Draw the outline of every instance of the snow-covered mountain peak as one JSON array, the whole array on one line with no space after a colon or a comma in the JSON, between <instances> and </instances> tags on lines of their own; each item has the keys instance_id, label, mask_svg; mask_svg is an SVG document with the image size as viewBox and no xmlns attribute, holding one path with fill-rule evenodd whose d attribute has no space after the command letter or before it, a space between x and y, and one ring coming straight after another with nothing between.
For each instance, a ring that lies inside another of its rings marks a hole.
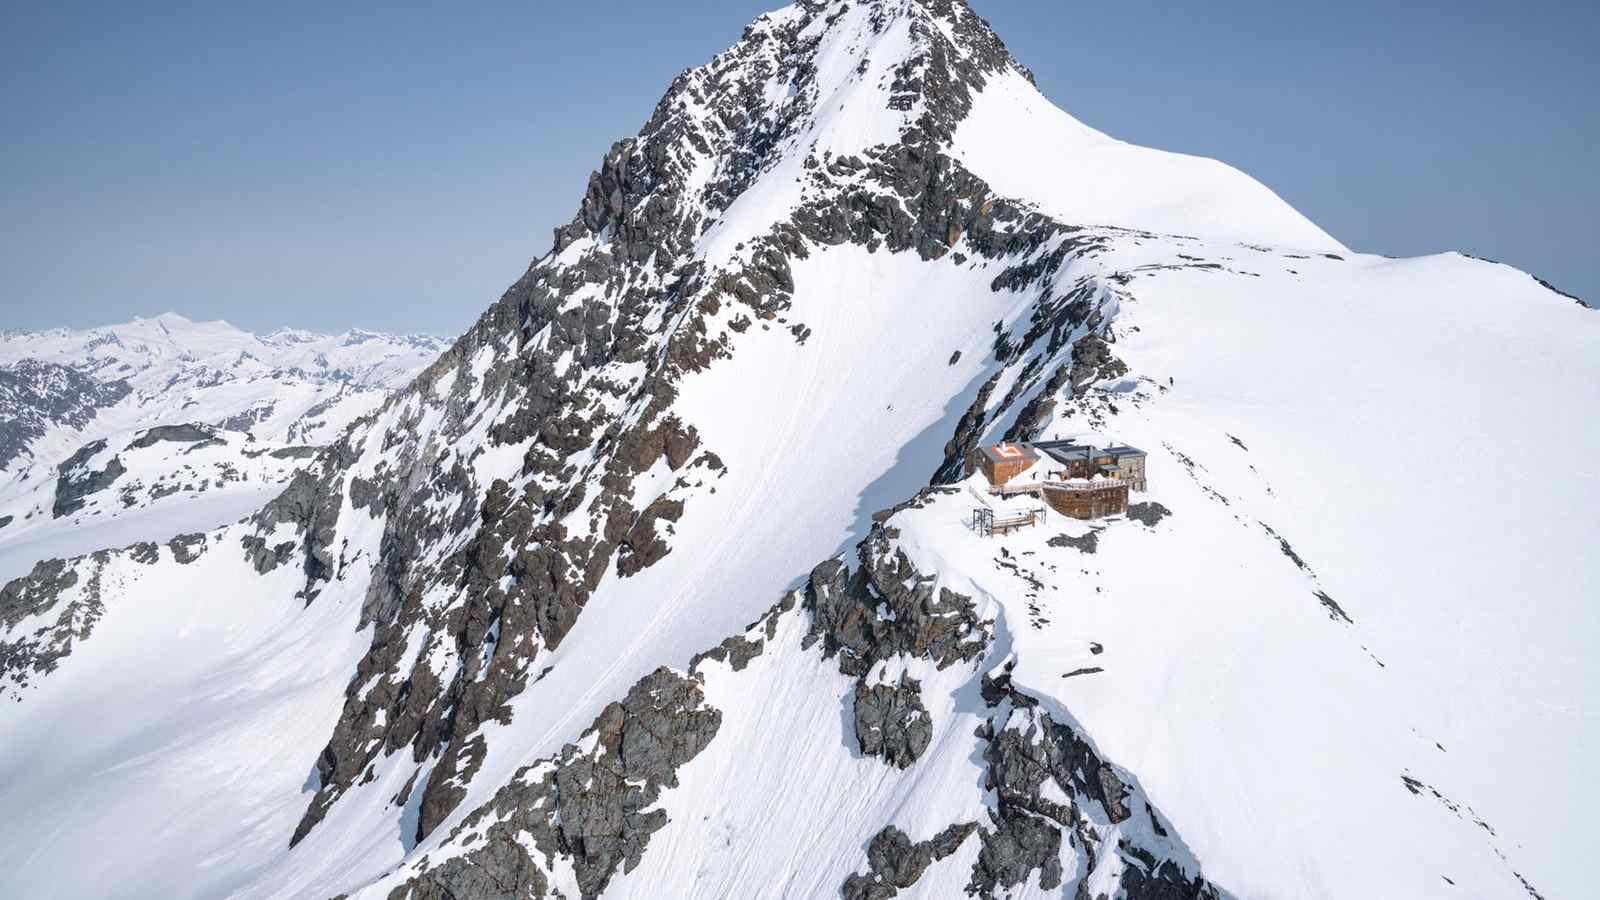
<instances>
[{"instance_id":1,"label":"snow-covered mountain peak","mask_svg":"<svg viewBox=\"0 0 1600 900\"><path fill-rule=\"evenodd\" d=\"M0 829L0 884L25 897L119 882L147 895L486 900L499 897L1222 898L1233 896L1536 896L1532 883L1581 884L1570 846L1598 797L1582 776L1592 722L1548 711L1579 708L1598 674L1586 647L1600 575L1588 560L1600 482L1586 475L1600 439L1572 410L1600 406L1600 321L1513 269L1451 255L1402 261L1351 254L1257 183L1222 164L1120 144L1055 110L964 3L800 3L759 19L729 51L677 78L643 129L607 152L555 246L414 380L355 419L252 518L203 534L41 564L0 595L0 754L0 799L38 814ZM252 477L284 471L278 453L205 422L88 445L36 480L26 508L84 517L200 479L232 485L225 452L249 447ZM1077 436L1134 445L1148 458L1127 511L1084 522L992 486L975 461L987 446ZM1509 513L1489 473L1514 432L1561 478L1526 478ZM213 340L195 363L220 374L268 352ZM259 342L294 354L339 348L282 332ZM1516 679L1489 665L1507 634L1516 637ZM73 714L94 721L62 749L48 741ZM115 360L137 336L110 334L93 349Z\"/></svg>"},{"instance_id":2,"label":"snow-covered mountain peak","mask_svg":"<svg viewBox=\"0 0 1600 900\"><path fill-rule=\"evenodd\" d=\"M338 335L322 335L307 331L282 329L262 338L220 320L201 322L170 312L149 318L137 317L126 323L89 329L13 330L0 339L0 366L29 358L71 366L105 380L127 379L135 390L163 389L187 370L230 373L228 377L260 377L276 371L298 370L303 378L352 384L364 388L393 388L404 382L416 369L444 349L446 342L428 336L395 336L354 330Z\"/></svg>"},{"instance_id":3,"label":"snow-covered mountain peak","mask_svg":"<svg viewBox=\"0 0 1600 900\"><path fill-rule=\"evenodd\" d=\"M657 264L691 248L713 266L751 260L752 245L807 205L832 205L853 188L848 173L866 165L896 166L913 179L926 158L940 157L985 180L1001 196L1028 203L1066 224L1111 226L1210 239L1345 253L1345 248L1250 177L1215 161L1142 148L1109 138L1058 109L1039 93L1027 68L1015 60L984 20L960 0L881 0L869 3L799 3L756 20L732 48L678 77L638 136L617 143L593 179L578 216L555 236L558 254L582 236L649 250L666 247Z\"/></svg>"}]
</instances>

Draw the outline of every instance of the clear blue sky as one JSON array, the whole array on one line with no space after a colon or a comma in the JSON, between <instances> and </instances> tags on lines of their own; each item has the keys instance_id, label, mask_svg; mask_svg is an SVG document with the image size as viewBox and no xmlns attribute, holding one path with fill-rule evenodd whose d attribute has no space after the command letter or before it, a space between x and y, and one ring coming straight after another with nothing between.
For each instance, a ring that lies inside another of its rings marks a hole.
<instances>
[{"instance_id":1,"label":"clear blue sky","mask_svg":"<svg viewBox=\"0 0 1600 900\"><path fill-rule=\"evenodd\" d=\"M85 4L8 2L0 14L0 173L0 327L102 324L171 310L260 330L286 325L458 333L549 245L551 227L570 218L590 172L612 141L637 130L674 74L722 49L775 0L472 3ZM1065 3L1061 0L974 0L1056 103L1089 124L1134 143L1217 157L1253 174L1352 248L1401 256L1454 248L1513 263L1591 301L1600 298L1600 185L1595 150L1600 133L1600 4L1444 2Z\"/></svg>"}]
</instances>

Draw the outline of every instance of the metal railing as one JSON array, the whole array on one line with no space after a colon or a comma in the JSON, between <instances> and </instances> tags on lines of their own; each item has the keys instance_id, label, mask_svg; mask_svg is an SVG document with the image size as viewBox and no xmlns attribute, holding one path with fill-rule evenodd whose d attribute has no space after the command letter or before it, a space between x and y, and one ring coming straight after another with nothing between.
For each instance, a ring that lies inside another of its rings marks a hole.
<instances>
[{"instance_id":1,"label":"metal railing","mask_svg":"<svg viewBox=\"0 0 1600 900\"><path fill-rule=\"evenodd\" d=\"M1018 528L1034 526L1043 522L1046 514L1044 508L1031 509L1019 514L996 516L992 509L980 508L973 511L970 527L983 536L990 536L1007 533Z\"/></svg>"},{"instance_id":2,"label":"metal railing","mask_svg":"<svg viewBox=\"0 0 1600 900\"><path fill-rule=\"evenodd\" d=\"M1046 481L1041 483L1045 489L1075 491L1090 491L1115 488L1129 484L1118 478L1103 478L1097 481L1087 482Z\"/></svg>"}]
</instances>

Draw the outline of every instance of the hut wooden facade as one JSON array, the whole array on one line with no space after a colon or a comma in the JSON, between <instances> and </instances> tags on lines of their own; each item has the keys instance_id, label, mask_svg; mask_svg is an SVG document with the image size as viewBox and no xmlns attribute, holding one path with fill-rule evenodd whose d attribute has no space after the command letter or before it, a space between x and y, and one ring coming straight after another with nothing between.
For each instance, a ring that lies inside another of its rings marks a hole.
<instances>
[{"instance_id":1,"label":"hut wooden facade","mask_svg":"<svg viewBox=\"0 0 1600 900\"><path fill-rule=\"evenodd\" d=\"M1034 465L1040 456L1029 444L1002 443L996 445L980 447L974 454L969 465L983 472L992 486L1002 486Z\"/></svg>"},{"instance_id":2,"label":"hut wooden facade","mask_svg":"<svg viewBox=\"0 0 1600 900\"><path fill-rule=\"evenodd\" d=\"M1068 517L1087 520L1127 513L1130 485L1126 482L1110 479L1079 483L1045 483L1042 492L1043 499L1054 510Z\"/></svg>"}]
</instances>

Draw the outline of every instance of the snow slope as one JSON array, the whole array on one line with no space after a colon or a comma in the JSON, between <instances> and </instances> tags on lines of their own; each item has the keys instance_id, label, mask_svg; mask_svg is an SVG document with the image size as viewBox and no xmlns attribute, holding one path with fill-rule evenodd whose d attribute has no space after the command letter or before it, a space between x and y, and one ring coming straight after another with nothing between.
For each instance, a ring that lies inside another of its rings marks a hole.
<instances>
[{"instance_id":1,"label":"snow slope","mask_svg":"<svg viewBox=\"0 0 1600 900\"><path fill-rule=\"evenodd\" d=\"M78 556L106 548L119 548L142 540L164 541L179 534L207 531L249 516L279 492L292 475L314 456L317 448L266 444L252 440L246 433L183 426L173 429L158 428L124 433L85 446L86 452L51 468L30 464L0 486L0 516L11 520L0 534L0 582L25 575L38 560ZM86 480L88 473L110 471L114 465L119 473L109 484L82 496L78 502L64 507L63 486L72 492L73 482Z\"/></svg>"},{"instance_id":2,"label":"snow slope","mask_svg":"<svg viewBox=\"0 0 1600 900\"><path fill-rule=\"evenodd\" d=\"M975 98L973 109L958 128L952 154L1002 195L1028 199L1058 220L1093 225L1111 225L1232 242L1255 242L1276 246L1346 253L1341 244L1249 176L1218 161L1130 145L1087 127L1050 103L1020 73L1010 72L996 76Z\"/></svg>"},{"instance_id":3,"label":"snow slope","mask_svg":"<svg viewBox=\"0 0 1600 900\"><path fill-rule=\"evenodd\" d=\"M985 25L961 2L801 3L757 21L728 53L678 78L643 131L609 152L557 244L436 363L348 430L252 520L179 544L77 559L0 594L0 753L0 807L41 811L0 819L0 895L82 898L113 879L136 897L1051 897L1580 897L1595 789L1580 754L1594 739L1595 640L1600 430L1579 414L1600 402L1600 319L1518 271L1452 254L1409 261L1351 254L1249 178L1220 165L1114 143L1048 108ZM1149 491L1131 516L1089 524L1059 518L1000 539L965 527L974 507L1029 505L989 497L961 463L983 441L1088 434L1149 450Z\"/></svg>"}]
</instances>

